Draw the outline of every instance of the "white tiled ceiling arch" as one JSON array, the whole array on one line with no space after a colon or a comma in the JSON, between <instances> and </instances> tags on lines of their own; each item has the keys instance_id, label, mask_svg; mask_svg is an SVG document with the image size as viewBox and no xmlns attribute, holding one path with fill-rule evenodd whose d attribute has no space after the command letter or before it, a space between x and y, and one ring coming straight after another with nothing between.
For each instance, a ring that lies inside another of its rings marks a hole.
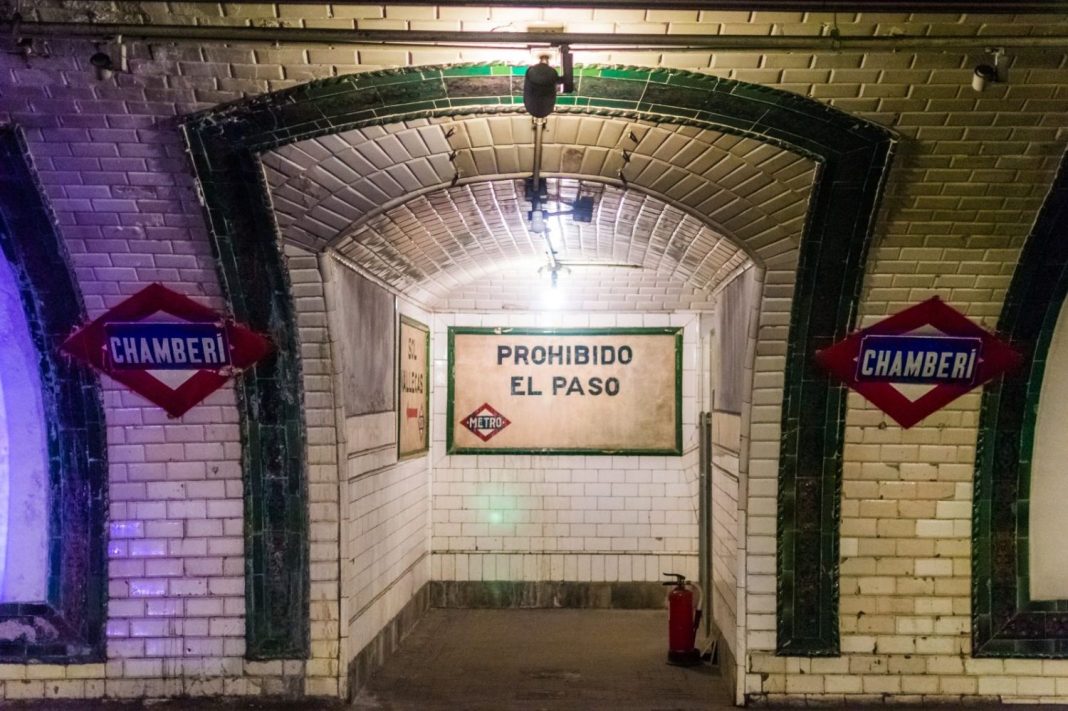
<instances>
[{"instance_id":1,"label":"white tiled ceiling arch","mask_svg":"<svg viewBox=\"0 0 1068 711\"><path fill-rule=\"evenodd\" d=\"M546 261L544 241L528 231L522 180L533 166L533 134L530 117L516 114L494 114L413 121L370 127L289 144L261 155L282 239L314 252L331 246L357 266L431 306L469 302L484 284L512 275L502 287L521 284ZM595 196L594 222L580 226L566 217L552 222L553 245L563 259L633 263L643 269L575 269L566 276L576 288L589 281L615 281L661 294L661 308L680 308L700 300L751 256L770 267L792 269L817 165L807 158L767 143L717 131L608 116L559 114L549 119L542 165L553 195L564 199L549 209L563 209L577 191ZM504 288L510 295L491 301L519 308L526 303L520 290Z\"/></svg>"}]
</instances>

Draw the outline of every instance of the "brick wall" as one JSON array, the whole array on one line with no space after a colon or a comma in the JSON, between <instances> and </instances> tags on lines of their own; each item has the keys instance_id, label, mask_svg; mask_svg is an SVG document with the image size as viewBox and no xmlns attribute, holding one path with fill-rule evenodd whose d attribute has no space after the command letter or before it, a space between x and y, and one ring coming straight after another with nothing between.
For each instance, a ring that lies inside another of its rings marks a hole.
<instances>
[{"instance_id":1,"label":"brick wall","mask_svg":"<svg viewBox=\"0 0 1068 711\"><path fill-rule=\"evenodd\" d=\"M52 696L127 696L250 692L272 674L270 667L244 661L244 593L243 506L238 419L232 387L225 387L178 421L169 420L163 411L105 377L103 381L108 428L110 505L108 663L87 665L0 665L1 696L8 698ZM222 306L214 266L181 139L173 125L177 96L164 103L146 102L144 81L125 87L92 87L82 59L64 52L59 43L52 56L30 65L6 53L0 61L0 120L22 126L38 174L68 250L91 319L149 283L159 281L216 309Z\"/></svg>"},{"instance_id":2,"label":"brick wall","mask_svg":"<svg viewBox=\"0 0 1068 711\"><path fill-rule=\"evenodd\" d=\"M349 416L338 394L329 432L340 432L338 447L332 454L333 471L342 473L333 490L341 509L325 509L340 516L340 522L328 527L329 516L318 517L323 523L313 525L313 535L318 525L324 534L321 550L324 570L330 562L336 572L340 555L340 585L322 597L336 600L340 589L341 605L333 626L340 626L340 666L330 667L329 674L345 676L350 662L372 642L429 581L430 483L427 456L397 462L397 413L394 406L385 411ZM340 281L360 278L333 259L321 258L316 275L324 275L331 333L341 334L356 321L355 314L363 305L344 301ZM343 393L342 378L353 369L372 369L372 347L356 342L354 351L332 344L332 381L323 394L324 405L332 392ZM399 305L398 312L429 324L429 314L406 302Z\"/></svg>"},{"instance_id":3,"label":"brick wall","mask_svg":"<svg viewBox=\"0 0 1068 711\"><path fill-rule=\"evenodd\" d=\"M666 570L696 578L697 480L697 320L695 314L597 314L543 312L507 315L464 313L435 315L432 343L434 363L433 422L444 423L446 408L447 328L451 326L683 327L683 457L665 457L501 455L446 455L444 426L434 428L432 446L433 478L433 579L440 580L583 581L659 581Z\"/></svg>"},{"instance_id":4,"label":"brick wall","mask_svg":"<svg viewBox=\"0 0 1068 711\"><path fill-rule=\"evenodd\" d=\"M754 694L864 698L986 695L1045 701L1068 698L1068 663L1064 661L969 659L968 650L971 485L979 396L972 394L905 432L857 396L848 399L842 518L842 658L808 659L774 657L775 488L784 337L793 268L779 263L767 273L753 391L748 479L740 479L745 550L738 653L745 666L744 691ZM972 65L987 58L978 45L974 52L616 52L584 52L580 61L681 67L794 91L894 129L902 139L882 210L860 309L862 325L935 293L989 328L994 325L1019 250L1068 141L1068 69L1063 52L1010 51L1008 81L977 95L968 87ZM529 58L492 50L169 45L129 42L131 73L98 83L87 64L91 43L52 41L30 60L0 53L0 120L22 126L92 317L150 281L158 281L219 308L221 300L199 206L175 122L177 114L339 73L406 64ZM224 389L176 423L106 378L111 502L109 662L95 666L0 665L4 697L58 695L81 696L274 691L301 676L303 662L243 662L243 579L240 458L233 390ZM293 22L322 27L481 29L539 21L565 22L568 31L814 33L837 21L843 34L1022 34L1066 31L1065 16L985 16L627 11L399 7L255 6L142 3L144 16L164 23ZM333 660L328 599L313 596L313 659ZM78 6L46 0L25 11L49 20L86 21ZM308 479L327 498L338 459L333 445ZM324 497L313 511L313 546L327 543L332 520ZM334 587L324 550L313 548L313 591ZM126 20L127 4L98 18Z\"/></svg>"},{"instance_id":5,"label":"brick wall","mask_svg":"<svg viewBox=\"0 0 1068 711\"><path fill-rule=\"evenodd\" d=\"M774 574L774 524L773 469L753 468L750 481L748 546L761 546L764 556L749 555L749 673L744 691L773 698L818 695L827 698L925 700L982 696L1013 700L1064 700L1066 663L1060 660L970 659L971 507L979 394L972 392L909 430L902 430L870 404L852 393L848 399L841 527L841 658L793 659L774 656ZM994 328L1015 262L1066 145L1065 56L1021 51L1014 59L1008 83L977 95L960 79L980 57L939 54L815 57L835 77L843 66L862 83L809 87L809 91L835 105L892 126L903 138L877 224L877 246L870 258L858 326L868 326L888 314L936 294L987 328ZM892 90L892 76L908 82Z\"/></svg>"},{"instance_id":6,"label":"brick wall","mask_svg":"<svg viewBox=\"0 0 1068 711\"><path fill-rule=\"evenodd\" d=\"M756 341L756 324L759 317L762 276L757 269L748 269L722 288L716 296L710 362L712 394L709 409L712 413L712 488L711 541L712 573L709 593L713 617L730 657L722 658L721 667L729 678L735 679L744 674L744 658L739 658L740 638L744 633L744 617L739 622L739 613L745 610L743 590L746 570L744 520L744 504L748 463L744 452L748 450L754 349ZM726 290L732 291L732 299L724 299ZM734 664L735 668L727 669L726 664Z\"/></svg>"}]
</instances>

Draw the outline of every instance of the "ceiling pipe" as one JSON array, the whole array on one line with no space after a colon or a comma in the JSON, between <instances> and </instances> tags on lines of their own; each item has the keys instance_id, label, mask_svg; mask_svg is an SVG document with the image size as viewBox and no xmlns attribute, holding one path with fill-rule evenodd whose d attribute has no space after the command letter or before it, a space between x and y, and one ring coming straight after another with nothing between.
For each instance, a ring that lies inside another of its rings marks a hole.
<instances>
[{"instance_id":1,"label":"ceiling pipe","mask_svg":"<svg viewBox=\"0 0 1068 711\"><path fill-rule=\"evenodd\" d=\"M990 14L1010 14L1026 12L1067 13L1068 7L1063 0L998 0L994 2L966 0L656 0L656 9L669 9L713 11L770 11L815 12L912 13L960 12ZM534 8L566 8L649 9L649 0L523 0L522 6ZM499 0L450 0L451 5L475 7L498 6L504 4ZM427 5L429 0L390 0L389 5ZM287 4L322 6L326 0L286 0ZM343 0L330 3L337 6L367 4L367 0ZM187 4L219 4L219 0L183 0ZM108 0L95 0L102 3Z\"/></svg>"},{"instance_id":2,"label":"ceiling pipe","mask_svg":"<svg viewBox=\"0 0 1068 711\"><path fill-rule=\"evenodd\" d=\"M276 43L369 45L479 47L530 49L568 44L572 49L606 50L610 49L680 51L700 50L715 51L896 51L909 50L932 51L972 51L991 47L1065 51L1068 46L1068 34L1033 36L1005 35L957 36L743 35L675 35L539 32L486 32L297 28L158 25L148 24L23 22L18 25L19 36L27 37L105 40L117 36L131 39L199 42ZM13 26L6 21L0 28Z\"/></svg>"}]
</instances>

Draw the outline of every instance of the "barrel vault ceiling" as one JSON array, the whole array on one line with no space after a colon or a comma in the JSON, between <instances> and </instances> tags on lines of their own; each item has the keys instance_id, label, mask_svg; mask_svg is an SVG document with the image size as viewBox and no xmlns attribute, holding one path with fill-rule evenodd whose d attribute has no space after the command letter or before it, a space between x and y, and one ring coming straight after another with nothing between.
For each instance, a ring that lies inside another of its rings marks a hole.
<instances>
[{"instance_id":1,"label":"barrel vault ceiling","mask_svg":"<svg viewBox=\"0 0 1068 711\"><path fill-rule=\"evenodd\" d=\"M329 250L351 265L431 308L474 310L538 308L548 262L545 238L530 231L524 184L533 167L533 134L530 117L512 113L412 121L369 127L294 143L265 152L261 157L280 235L285 243L313 252ZM817 167L813 161L770 144L716 131L603 116L557 114L549 119L542 166L547 178L551 212L566 210L578 194L594 198L593 221L580 224L567 215L549 219L549 239L561 260L631 266L577 266L561 272L560 283L572 307L587 310L671 310L703 307L719 285L755 258L759 264L795 255Z\"/></svg>"}]
</instances>

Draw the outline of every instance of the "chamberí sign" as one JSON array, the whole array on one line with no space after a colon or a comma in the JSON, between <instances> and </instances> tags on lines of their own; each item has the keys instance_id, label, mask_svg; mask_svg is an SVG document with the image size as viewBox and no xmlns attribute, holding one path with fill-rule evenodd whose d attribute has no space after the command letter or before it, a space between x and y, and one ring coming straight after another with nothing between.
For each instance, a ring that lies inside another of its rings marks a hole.
<instances>
[{"instance_id":1,"label":"chamber\u00ed sign","mask_svg":"<svg viewBox=\"0 0 1068 711\"><path fill-rule=\"evenodd\" d=\"M816 353L817 362L885 412L903 427L909 428L970 390L1016 366L1021 356L1005 343L935 297L887 318Z\"/></svg>"},{"instance_id":2,"label":"chamber\u00ed sign","mask_svg":"<svg viewBox=\"0 0 1068 711\"><path fill-rule=\"evenodd\" d=\"M116 370L185 370L203 367L219 368L232 364L224 325L220 323L191 323L185 322L163 323L111 322L104 325L111 367Z\"/></svg>"},{"instance_id":3,"label":"chamber\u00ed sign","mask_svg":"<svg viewBox=\"0 0 1068 711\"><path fill-rule=\"evenodd\" d=\"M447 446L450 452L681 454L681 329L670 328L594 329L475 328L449 328L449 357Z\"/></svg>"},{"instance_id":4,"label":"chamber\u00ed sign","mask_svg":"<svg viewBox=\"0 0 1068 711\"><path fill-rule=\"evenodd\" d=\"M62 345L62 351L87 363L161 407L172 417L179 417L225 384L229 378L267 356L273 350L267 338L197 302L160 284L151 284L73 333Z\"/></svg>"},{"instance_id":5,"label":"chamber\u00ed sign","mask_svg":"<svg viewBox=\"0 0 1068 711\"><path fill-rule=\"evenodd\" d=\"M974 337L931 336L917 335L873 335L862 337L856 377L858 382L887 382L933 384L973 384L982 349L982 339Z\"/></svg>"}]
</instances>

